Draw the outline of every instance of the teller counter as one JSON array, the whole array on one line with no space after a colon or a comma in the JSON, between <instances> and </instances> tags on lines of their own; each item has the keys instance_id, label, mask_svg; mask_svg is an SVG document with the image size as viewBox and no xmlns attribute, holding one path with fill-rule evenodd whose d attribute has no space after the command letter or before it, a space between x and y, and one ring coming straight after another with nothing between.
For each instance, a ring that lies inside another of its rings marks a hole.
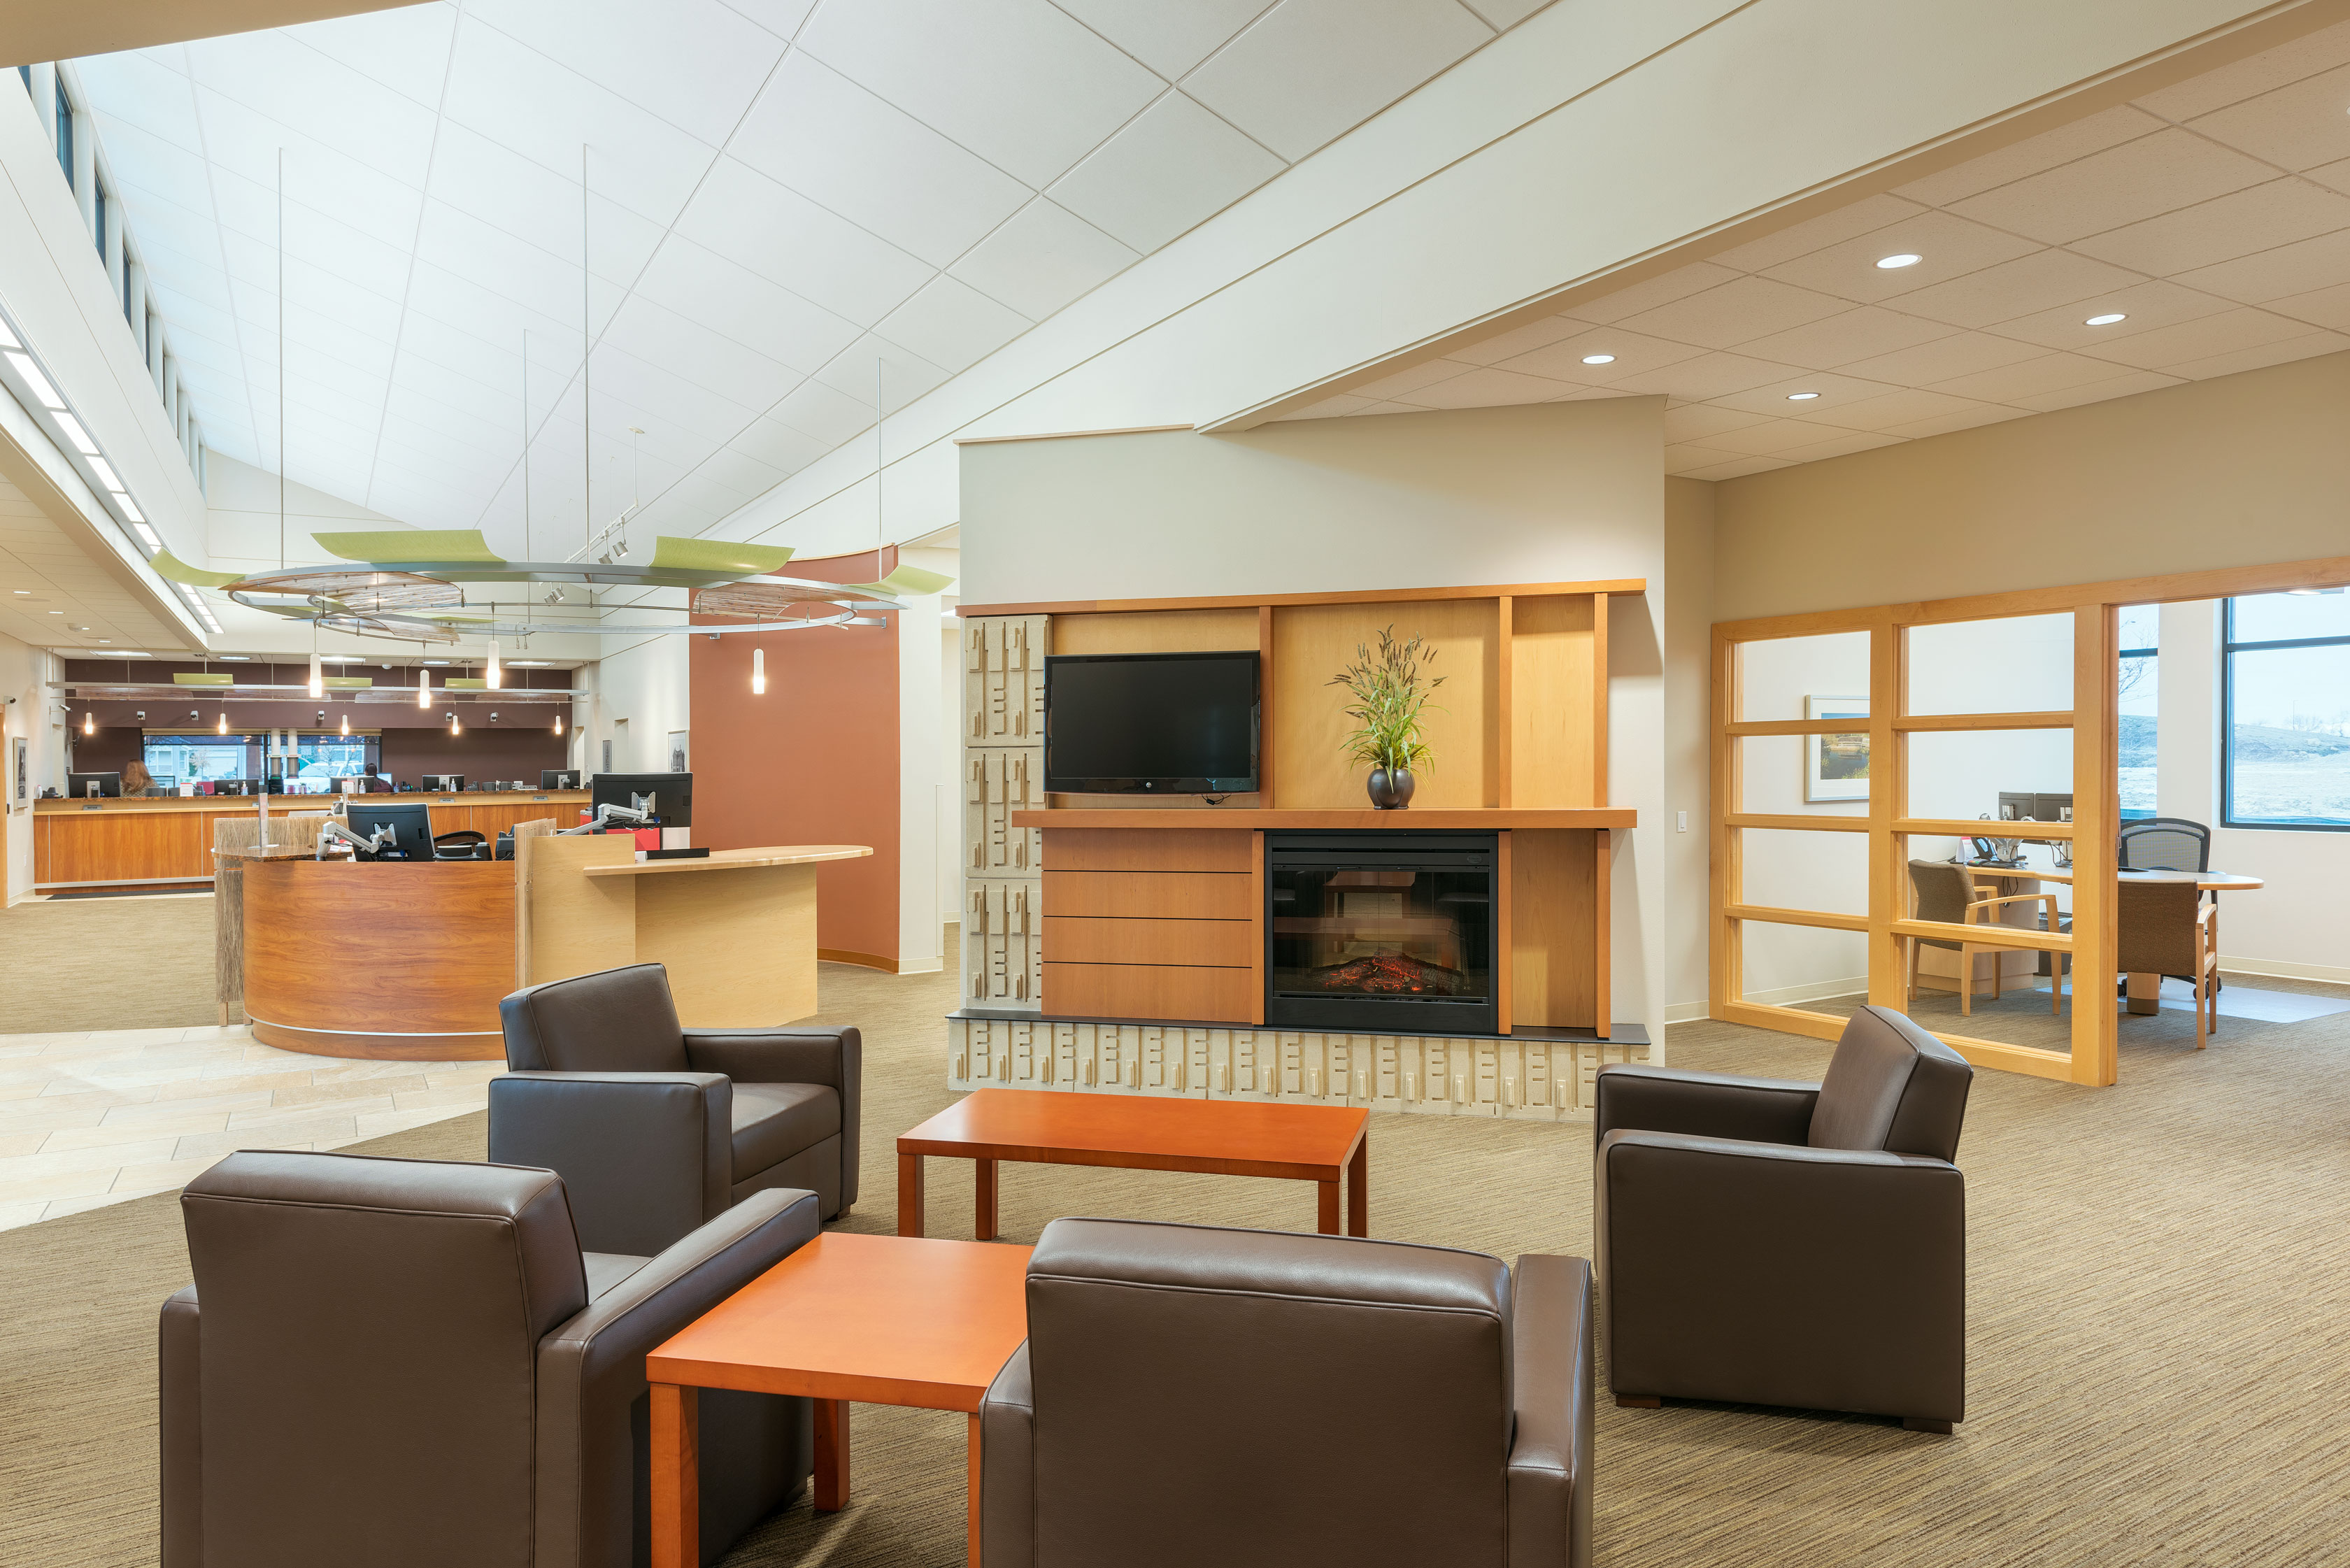
<instances>
[{"instance_id":1,"label":"teller counter","mask_svg":"<svg viewBox=\"0 0 2350 1568\"><path fill-rule=\"evenodd\" d=\"M34 803L35 891L42 893L182 885L192 892L212 884L213 877L214 824L224 818L255 818L262 805L257 797L164 797L99 800L45 799ZM424 804L431 807L435 834L471 829L494 838L523 821L550 817L568 826L588 803L588 792L579 790L377 794L347 798L373 803ZM325 794L268 796L269 815L329 812L342 797Z\"/></svg>"}]
</instances>

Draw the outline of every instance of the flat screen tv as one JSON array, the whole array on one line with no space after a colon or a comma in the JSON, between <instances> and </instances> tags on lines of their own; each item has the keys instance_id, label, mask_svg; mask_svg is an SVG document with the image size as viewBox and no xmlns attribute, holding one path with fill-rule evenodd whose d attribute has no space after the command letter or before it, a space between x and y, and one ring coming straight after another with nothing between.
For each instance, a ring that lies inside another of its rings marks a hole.
<instances>
[{"instance_id":1,"label":"flat screen tv","mask_svg":"<svg viewBox=\"0 0 2350 1568\"><path fill-rule=\"evenodd\" d=\"M1247 793L1259 788L1260 657L1255 650L1192 653L1047 656L1045 662L1045 788L1049 793L1211 794Z\"/></svg>"}]
</instances>

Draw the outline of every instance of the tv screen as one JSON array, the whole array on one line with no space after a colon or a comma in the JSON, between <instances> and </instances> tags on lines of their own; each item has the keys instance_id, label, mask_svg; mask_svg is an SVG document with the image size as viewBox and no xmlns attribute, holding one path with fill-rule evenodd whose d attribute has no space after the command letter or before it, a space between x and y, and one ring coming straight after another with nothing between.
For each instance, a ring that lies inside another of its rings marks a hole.
<instances>
[{"instance_id":1,"label":"tv screen","mask_svg":"<svg viewBox=\"0 0 2350 1568\"><path fill-rule=\"evenodd\" d=\"M1047 656L1045 662L1045 789L1052 793L1096 794L1139 792L1216 794L1251 792L1258 787L1260 658L1255 650L1203 653Z\"/></svg>"}]
</instances>

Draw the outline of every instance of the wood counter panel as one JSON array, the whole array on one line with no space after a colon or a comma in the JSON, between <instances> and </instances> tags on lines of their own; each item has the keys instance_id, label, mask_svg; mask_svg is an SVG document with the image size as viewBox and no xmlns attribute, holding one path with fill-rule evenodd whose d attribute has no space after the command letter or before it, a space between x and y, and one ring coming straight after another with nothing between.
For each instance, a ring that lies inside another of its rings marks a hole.
<instances>
[{"instance_id":1,"label":"wood counter panel","mask_svg":"<svg viewBox=\"0 0 2350 1568\"><path fill-rule=\"evenodd\" d=\"M244 871L244 1004L258 1040L281 1047L328 1055L412 1060L503 1059L497 1003L514 989L515 880L512 862L349 863L293 859L251 861Z\"/></svg>"},{"instance_id":2,"label":"wood counter panel","mask_svg":"<svg viewBox=\"0 0 2350 1568\"><path fill-rule=\"evenodd\" d=\"M1253 863L1252 836L1245 826L1170 834L1141 828L1087 826L1062 828L1045 822L1018 825L1045 826L1043 856L1045 871L1083 870L1111 872L1182 872L1249 873ZM1052 813L1021 813L1019 816L1051 816Z\"/></svg>"},{"instance_id":3,"label":"wood counter panel","mask_svg":"<svg viewBox=\"0 0 2350 1568\"><path fill-rule=\"evenodd\" d=\"M1255 878L1236 873L1155 873L1147 877L1102 871L1047 870L1043 875L1044 909L1055 916L1235 920L1253 920L1257 913Z\"/></svg>"},{"instance_id":4,"label":"wood counter panel","mask_svg":"<svg viewBox=\"0 0 2350 1568\"><path fill-rule=\"evenodd\" d=\"M1048 958L1044 964L1045 1005L1055 1012L1149 1022L1184 1019L1247 1024L1252 1017L1258 981L1256 971L1249 969L1056 962Z\"/></svg>"},{"instance_id":5,"label":"wood counter panel","mask_svg":"<svg viewBox=\"0 0 2350 1568\"><path fill-rule=\"evenodd\" d=\"M1251 969L1258 941L1258 922L1243 919L1091 918L1049 913L1044 918L1043 933L1047 961L1066 963L1212 967Z\"/></svg>"}]
</instances>

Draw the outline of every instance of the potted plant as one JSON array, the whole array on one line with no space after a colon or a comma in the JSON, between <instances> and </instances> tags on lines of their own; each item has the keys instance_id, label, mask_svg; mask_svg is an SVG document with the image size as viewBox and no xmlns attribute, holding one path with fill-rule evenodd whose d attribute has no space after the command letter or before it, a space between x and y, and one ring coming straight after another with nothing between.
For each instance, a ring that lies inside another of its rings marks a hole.
<instances>
[{"instance_id":1,"label":"potted plant","mask_svg":"<svg viewBox=\"0 0 2350 1568\"><path fill-rule=\"evenodd\" d=\"M1430 754L1421 736L1422 713L1430 707L1430 695L1444 678L1427 678L1424 668L1437 653L1418 636L1399 641L1391 625L1379 632L1377 650L1358 644L1357 658L1328 683L1345 688L1352 701L1344 711L1356 724L1346 739L1349 758L1371 765L1366 787L1375 809L1398 809L1408 805L1416 784L1411 769L1429 765Z\"/></svg>"}]
</instances>

